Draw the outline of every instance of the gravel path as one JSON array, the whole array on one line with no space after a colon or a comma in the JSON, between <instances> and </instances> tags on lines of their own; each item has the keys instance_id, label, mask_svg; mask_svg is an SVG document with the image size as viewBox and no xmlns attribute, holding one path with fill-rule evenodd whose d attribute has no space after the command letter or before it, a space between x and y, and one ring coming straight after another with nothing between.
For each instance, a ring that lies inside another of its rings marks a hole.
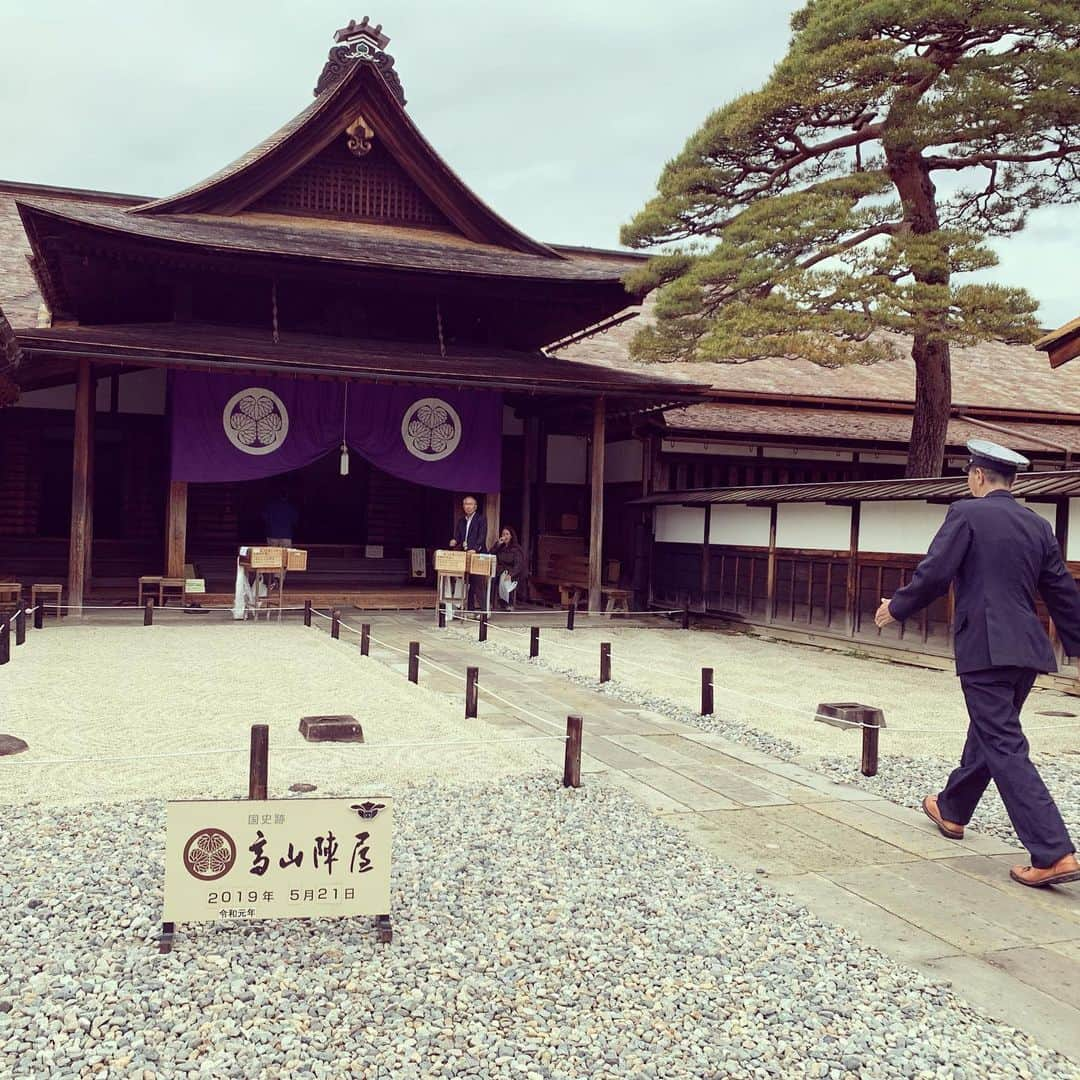
<instances>
[{"instance_id":1,"label":"gravel path","mask_svg":"<svg viewBox=\"0 0 1080 1080\"><path fill-rule=\"evenodd\" d=\"M886 709L886 721L905 728L923 718L924 725L966 725L967 720L957 680L950 674L733 635L721 635L719 642L710 641L714 631L618 630L613 627L600 630L542 631L540 660L525 661L565 675L580 684L598 688L592 656L602 639L612 641L614 679L602 689L616 697L790 761L796 761L903 805L918 809L925 794L938 792L958 762L963 739L954 735L882 733L879 775L864 778L859 771L860 734L811 721L814 705L801 715L757 704L749 694L784 703L790 696L807 701L844 700L897 703L895 710ZM1080 838L1080 726L1049 733L1034 731L1030 737L1034 758L1076 842ZM995 787L991 784L971 823L974 829L1014 843L1017 838ZM1035 690L1025 711L1025 722L1033 728L1069 723L1069 718L1040 717L1036 712L1045 709L1080 713L1080 701L1054 691ZM700 716L698 690L685 681L695 662L716 668L716 715ZM507 657L523 659L520 631L512 636L492 633L486 646ZM719 693L722 684L748 696ZM562 641L584 653L556 647ZM475 632L456 628L451 632L471 636Z\"/></svg>"},{"instance_id":2,"label":"gravel path","mask_svg":"<svg viewBox=\"0 0 1080 1080\"><path fill-rule=\"evenodd\" d=\"M293 623L163 624L150 627L74 625L34 632L0 672L0 732L26 739L31 749L16 757L0 758L0 803L118 800L156 795L167 798L246 795L248 730L253 722L270 725L270 790L280 796L293 782L386 784L401 776L503 775L536 769L540 760L529 744L390 749L380 750L306 743L297 731L301 716L324 713L354 715L361 723L368 743L492 739L491 729L480 720L464 721L461 704L408 681L376 660L360 657L359 650ZM98 763L101 758L218 750L239 747L239 753ZM71 758L90 759L76 764L41 765L36 762Z\"/></svg>"},{"instance_id":3,"label":"gravel path","mask_svg":"<svg viewBox=\"0 0 1080 1080\"><path fill-rule=\"evenodd\" d=\"M0 1076L23 1077L215 1077L513 1078L652 1077L1078 1077L1080 1070L967 1007L944 986L932 984L723 865L659 823L626 795L600 783L569 793L548 777L514 777L481 785L397 785L393 945L377 946L367 920L182 927L174 954L162 958L153 948L161 902L163 805L155 801L5 810L5 857L0 867Z\"/></svg>"}]
</instances>

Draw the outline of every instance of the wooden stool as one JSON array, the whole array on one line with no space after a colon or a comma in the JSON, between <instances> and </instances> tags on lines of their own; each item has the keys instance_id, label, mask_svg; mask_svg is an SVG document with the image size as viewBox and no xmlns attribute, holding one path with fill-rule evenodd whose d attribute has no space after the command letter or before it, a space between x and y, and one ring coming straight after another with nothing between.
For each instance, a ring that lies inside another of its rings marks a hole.
<instances>
[{"instance_id":1,"label":"wooden stool","mask_svg":"<svg viewBox=\"0 0 1080 1080\"><path fill-rule=\"evenodd\" d=\"M62 613L62 584L32 584L31 597L31 608L36 608L39 603L39 596L43 605L47 597L53 597L52 607L54 605L54 617L59 618ZM47 615L49 605L46 605L43 615Z\"/></svg>"},{"instance_id":2,"label":"wooden stool","mask_svg":"<svg viewBox=\"0 0 1080 1080\"><path fill-rule=\"evenodd\" d=\"M158 602L160 605L160 586L163 579L162 576L143 576L138 578L138 593L137 606L142 607L145 601L145 594L149 593L152 594L156 588L158 592Z\"/></svg>"},{"instance_id":3,"label":"wooden stool","mask_svg":"<svg viewBox=\"0 0 1080 1080\"><path fill-rule=\"evenodd\" d=\"M18 604L21 597L21 583L17 582L8 582L0 581L0 606L8 604Z\"/></svg>"},{"instance_id":4,"label":"wooden stool","mask_svg":"<svg viewBox=\"0 0 1080 1080\"><path fill-rule=\"evenodd\" d=\"M158 594L158 606L164 606L170 595L175 599L179 600L182 607L185 597L186 583L184 578L175 578L163 577L159 579Z\"/></svg>"},{"instance_id":5,"label":"wooden stool","mask_svg":"<svg viewBox=\"0 0 1080 1080\"><path fill-rule=\"evenodd\" d=\"M629 601L630 591L621 589L604 589L603 592L607 599L604 613L610 615L617 612L629 613Z\"/></svg>"}]
</instances>

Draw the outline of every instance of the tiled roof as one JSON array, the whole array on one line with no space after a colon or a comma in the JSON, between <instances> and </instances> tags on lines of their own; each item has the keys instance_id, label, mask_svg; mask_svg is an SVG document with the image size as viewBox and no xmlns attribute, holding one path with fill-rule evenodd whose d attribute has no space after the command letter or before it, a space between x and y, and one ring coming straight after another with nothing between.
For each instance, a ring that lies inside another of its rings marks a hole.
<instances>
[{"instance_id":1,"label":"tiled roof","mask_svg":"<svg viewBox=\"0 0 1080 1080\"><path fill-rule=\"evenodd\" d=\"M479 275L550 281L608 283L617 286L623 269L615 262L597 257L547 258L436 231L359 222L341 222L266 213L242 213L227 217L207 214L181 214L135 215L122 208L95 202L19 199L27 215L41 215L114 234L177 245L194 246L222 251L280 255L321 262L404 269L446 271L463 275Z\"/></svg>"},{"instance_id":2,"label":"tiled roof","mask_svg":"<svg viewBox=\"0 0 1080 1080\"><path fill-rule=\"evenodd\" d=\"M673 431L715 433L718 437L779 436L828 441L887 443L903 448L910 442L912 416L901 413L877 413L847 409L795 408L746 404L699 404L665 411L666 426ZM1042 424L1011 421L1007 425L1013 434L995 433L981 426L954 419L948 425L948 446L962 449L968 439L980 437L1006 442L1015 449L1054 456L1054 449L1045 443L1051 443L1075 453L1080 451L1080 416L1073 424Z\"/></svg>"},{"instance_id":3,"label":"tiled roof","mask_svg":"<svg viewBox=\"0 0 1080 1080\"><path fill-rule=\"evenodd\" d=\"M0 304L13 326L20 327L34 327L37 323L37 318L42 299L34 277L27 260L30 248L17 211L14 197L0 193Z\"/></svg>"},{"instance_id":4,"label":"tiled roof","mask_svg":"<svg viewBox=\"0 0 1080 1080\"><path fill-rule=\"evenodd\" d=\"M629 341L650 316L651 305L647 302L640 317L559 351L561 356L633 370L662 372L666 378L683 378L712 385L716 390L779 396L786 399L800 397L905 402L914 401L914 366L906 339L896 339L904 358L871 365L826 369L802 359L768 359L737 363L684 363L642 364L629 360ZM953 401L956 406L1080 414L1080 364L1052 372L1045 357L1031 346L986 342L972 348L952 348Z\"/></svg>"}]
</instances>

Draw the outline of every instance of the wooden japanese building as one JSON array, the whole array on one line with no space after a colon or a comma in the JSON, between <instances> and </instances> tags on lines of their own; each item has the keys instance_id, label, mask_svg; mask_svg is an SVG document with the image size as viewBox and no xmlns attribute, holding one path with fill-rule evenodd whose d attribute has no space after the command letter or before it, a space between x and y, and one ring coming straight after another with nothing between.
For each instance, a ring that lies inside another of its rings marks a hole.
<instances>
[{"instance_id":1,"label":"wooden japanese building","mask_svg":"<svg viewBox=\"0 0 1080 1080\"><path fill-rule=\"evenodd\" d=\"M343 586L401 587L408 579L407 548L444 546L462 486L404 480L355 455L345 476L332 452L283 477L198 483L176 478L176 383L181 374L242 375L255 387L270 379L355 386L414 387L419 394L500 394L501 474L483 495L490 524L512 523L532 546L546 532L577 533L588 552L590 607L600 602L602 555L632 559L621 523L604 525L604 478L626 465L604 457L607 442L625 445L651 413L702 398L702 389L687 382L560 358L549 349L618 322L637 301L622 285L626 255L543 244L523 234L491 210L452 172L414 125L382 29L364 20L339 30L309 106L233 164L175 196L158 199L12 183L0 184L0 374L0 535L0 579L64 582L67 602L130 593L139 574L178 575L195 563L214 586L230 582L237 545L263 539L260 509L283 482L301 512L294 542L313 551L310 577Z\"/></svg>"}]
</instances>

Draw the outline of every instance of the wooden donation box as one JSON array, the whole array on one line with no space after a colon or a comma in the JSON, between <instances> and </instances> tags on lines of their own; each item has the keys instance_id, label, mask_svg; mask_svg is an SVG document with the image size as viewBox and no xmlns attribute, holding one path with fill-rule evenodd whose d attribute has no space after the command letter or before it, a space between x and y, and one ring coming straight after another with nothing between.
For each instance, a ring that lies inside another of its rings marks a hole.
<instances>
[{"instance_id":1,"label":"wooden donation box","mask_svg":"<svg viewBox=\"0 0 1080 1080\"><path fill-rule=\"evenodd\" d=\"M485 580L485 611L490 614L491 580L495 574L495 556L450 549L452 550L436 550L434 554L434 564L436 572L436 607L443 607L452 620L455 605L462 609L465 605L467 584L467 576L475 576Z\"/></svg>"},{"instance_id":2,"label":"wooden donation box","mask_svg":"<svg viewBox=\"0 0 1080 1080\"><path fill-rule=\"evenodd\" d=\"M280 618L284 605L284 586L287 571L303 571L307 569L308 552L302 549L262 546L251 546L240 550L239 565L255 574L255 586L253 592L255 613L265 606L268 616L272 604L270 600L271 587L276 583L278 613Z\"/></svg>"}]
</instances>

